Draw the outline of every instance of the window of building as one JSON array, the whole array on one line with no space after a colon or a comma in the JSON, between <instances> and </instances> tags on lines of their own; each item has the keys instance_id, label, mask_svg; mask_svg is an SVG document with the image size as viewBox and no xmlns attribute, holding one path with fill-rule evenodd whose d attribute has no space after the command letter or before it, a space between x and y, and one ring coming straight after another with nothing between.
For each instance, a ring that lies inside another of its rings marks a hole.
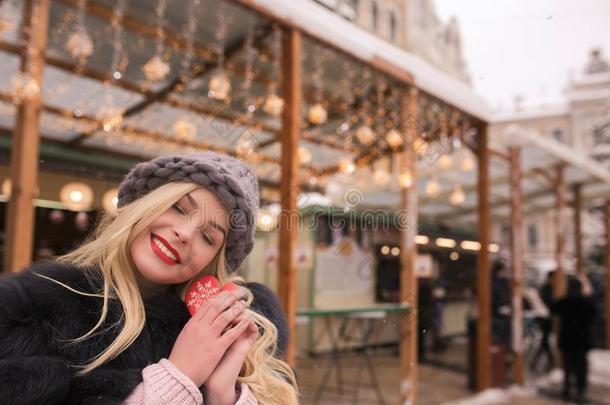
<instances>
[{"instance_id":1,"label":"window of building","mask_svg":"<svg viewBox=\"0 0 610 405\"><path fill-rule=\"evenodd\" d=\"M353 10L355 18L359 16L359 1L357 0L352 0L349 2Z\"/></svg>"},{"instance_id":2,"label":"window of building","mask_svg":"<svg viewBox=\"0 0 610 405\"><path fill-rule=\"evenodd\" d=\"M595 126L593 129L593 145L596 146L607 143L610 143L610 120L602 125Z\"/></svg>"},{"instance_id":3,"label":"window of building","mask_svg":"<svg viewBox=\"0 0 610 405\"><path fill-rule=\"evenodd\" d=\"M391 41L395 41L397 37L397 21L395 13L392 11L390 11L389 16L389 23L390 37Z\"/></svg>"},{"instance_id":4,"label":"window of building","mask_svg":"<svg viewBox=\"0 0 610 405\"><path fill-rule=\"evenodd\" d=\"M338 13L347 19L353 21L358 18L358 1L354 0L338 0L336 9Z\"/></svg>"},{"instance_id":5,"label":"window of building","mask_svg":"<svg viewBox=\"0 0 610 405\"><path fill-rule=\"evenodd\" d=\"M509 246L511 241L511 228L509 224L504 224L501 226L500 243L505 246Z\"/></svg>"},{"instance_id":6,"label":"window of building","mask_svg":"<svg viewBox=\"0 0 610 405\"><path fill-rule=\"evenodd\" d=\"M563 136L563 130L559 128L557 128L552 131L552 135L555 140L559 142L563 142L564 141Z\"/></svg>"},{"instance_id":7,"label":"window of building","mask_svg":"<svg viewBox=\"0 0 610 405\"><path fill-rule=\"evenodd\" d=\"M535 251L537 247L538 243L538 231L537 227L535 223L534 223L527 225L527 234L528 244L531 249Z\"/></svg>"},{"instance_id":8,"label":"window of building","mask_svg":"<svg viewBox=\"0 0 610 405\"><path fill-rule=\"evenodd\" d=\"M378 30L378 16L379 12L377 3L374 0L372 3L371 15L372 25L372 30L375 32L379 31Z\"/></svg>"}]
</instances>

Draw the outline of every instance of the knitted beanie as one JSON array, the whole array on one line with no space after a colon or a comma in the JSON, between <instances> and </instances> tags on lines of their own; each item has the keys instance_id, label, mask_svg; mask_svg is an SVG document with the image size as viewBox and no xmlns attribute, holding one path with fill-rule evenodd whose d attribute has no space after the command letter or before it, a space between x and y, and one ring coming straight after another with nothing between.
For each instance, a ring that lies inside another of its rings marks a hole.
<instances>
[{"instance_id":1,"label":"knitted beanie","mask_svg":"<svg viewBox=\"0 0 610 405\"><path fill-rule=\"evenodd\" d=\"M119 186L118 197L118 207L123 206L145 195L155 189L170 182L190 182L198 184L214 193L229 212L229 229L226 238L225 257L229 272L236 271L244 259L251 251L253 247L256 215L259 207L259 198L258 181L252 169L239 160L226 155L207 151L184 155L165 156L137 164L127 175Z\"/></svg>"}]
</instances>

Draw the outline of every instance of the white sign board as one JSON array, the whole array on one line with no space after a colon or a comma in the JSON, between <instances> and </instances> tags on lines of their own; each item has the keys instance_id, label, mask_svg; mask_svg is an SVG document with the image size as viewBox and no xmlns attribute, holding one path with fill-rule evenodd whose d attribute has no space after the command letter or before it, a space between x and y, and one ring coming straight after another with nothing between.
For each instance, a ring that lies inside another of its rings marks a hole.
<instances>
[{"instance_id":1,"label":"white sign board","mask_svg":"<svg viewBox=\"0 0 610 405\"><path fill-rule=\"evenodd\" d=\"M357 304L370 303L374 301L374 274L373 270L374 260L371 254L364 253L354 241L348 238L343 238L339 242L324 249L318 249L316 252L314 278L314 303L315 307L332 306L341 306L347 304Z\"/></svg>"}]
</instances>

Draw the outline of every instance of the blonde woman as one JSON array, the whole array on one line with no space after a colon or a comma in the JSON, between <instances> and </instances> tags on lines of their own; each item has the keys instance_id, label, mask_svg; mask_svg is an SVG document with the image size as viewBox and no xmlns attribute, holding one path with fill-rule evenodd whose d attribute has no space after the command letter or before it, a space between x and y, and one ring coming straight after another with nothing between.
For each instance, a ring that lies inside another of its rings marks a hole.
<instances>
[{"instance_id":1,"label":"blonde woman","mask_svg":"<svg viewBox=\"0 0 610 405\"><path fill-rule=\"evenodd\" d=\"M280 358L287 342L287 327L277 300L272 292L260 284L246 284L234 273L253 247L254 223L259 199L257 179L251 169L236 159L211 152L158 158L137 165L119 186L118 211L103 218L90 238L76 250L54 261L35 264L16 275L0 278L0 404L220 404L297 404L297 386L292 369ZM238 285L238 289L218 294L203 304L191 318L183 300L190 283L205 275L215 275L223 285L230 280Z\"/></svg>"}]
</instances>

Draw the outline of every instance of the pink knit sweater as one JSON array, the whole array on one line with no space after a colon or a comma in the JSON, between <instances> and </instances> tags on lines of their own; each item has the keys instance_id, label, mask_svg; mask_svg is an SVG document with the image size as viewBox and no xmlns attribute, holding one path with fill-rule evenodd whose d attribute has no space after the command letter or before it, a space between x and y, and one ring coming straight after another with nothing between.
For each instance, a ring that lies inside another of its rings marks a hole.
<instances>
[{"instance_id":1,"label":"pink knit sweater","mask_svg":"<svg viewBox=\"0 0 610 405\"><path fill-rule=\"evenodd\" d=\"M144 368L142 372L143 378L143 382L139 384L125 401L123 405L199 405L203 404L203 398L201 393L196 385L167 359L162 359L158 362ZM242 383L240 387L241 391L240 395L235 405L258 405L258 402L246 384Z\"/></svg>"}]
</instances>

